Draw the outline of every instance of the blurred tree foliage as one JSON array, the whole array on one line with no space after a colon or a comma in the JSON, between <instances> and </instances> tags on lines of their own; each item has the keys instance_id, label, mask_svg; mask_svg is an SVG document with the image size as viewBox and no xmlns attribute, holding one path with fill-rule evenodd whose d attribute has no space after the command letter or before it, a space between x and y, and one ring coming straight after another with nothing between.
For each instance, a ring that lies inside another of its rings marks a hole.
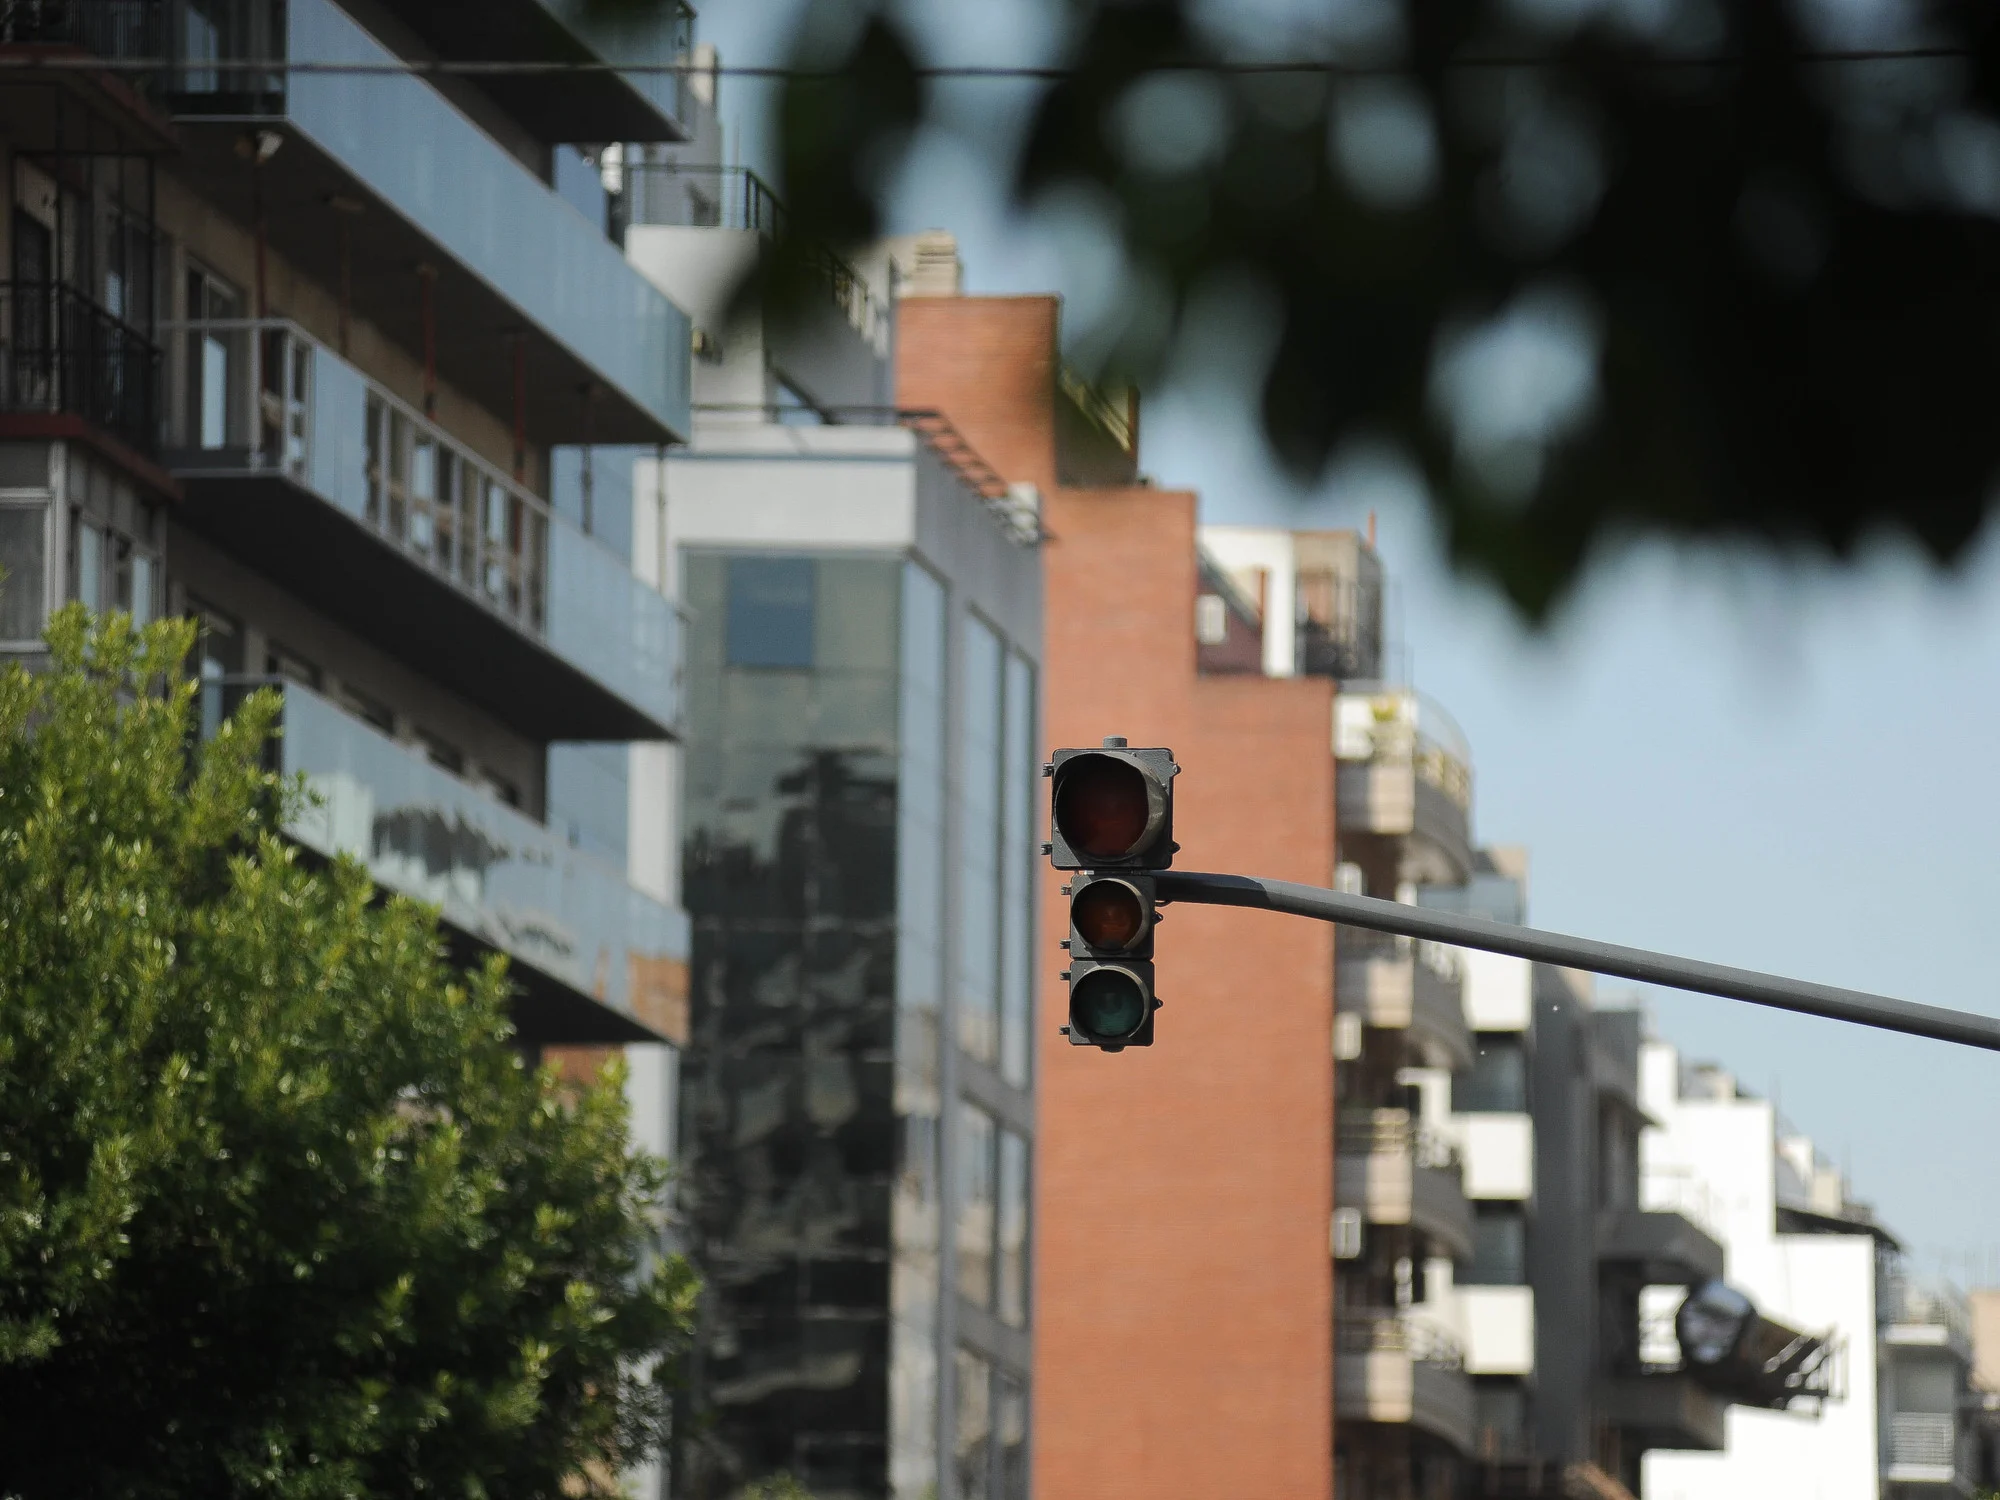
<instances>
[{"instance_id":1,"label":"blurred tree foliage","mask_svg":"<svg viewBox=\"0 0 2000 1500\"><path fill-rule=\"evenodd\" d=\"M1846 553L1875 530L1900 528L1944 561L1966 548L1992 499L2000 432L2000 12L1989 0L1339 0L1311 10L1318 30L1262 48L1208 22L1230 7L1185 0L1068 0L1024 138L982 140L1021 206L1060 201L1106 225L1125 255L1124 299L1101 347L1129 375L1155 374L1192 327L1188 309L1225 287L1270 310L1277 334L1262 388L1262 423L1273 451L1310 480L1353 441L1393 442L1420 468L1452 550L1537 617L1571 584L1594 546L1621 533L1750 536ZM929 66L994 59L925 56L899 0L806 0L791 61L799 67L776 103L782 179L795 235L854 246L879 231L901 153L945 108ZM1246 51L1336 64L1285 71L1244 70Z\"/></svg>"},{"instance_id":2,"label":"blurred tree foliage","mask_svg":"<svg viewBox=\"0 0 2000 1500\"><path fill-rule=\"evenodd\" d=\"M9 1497L534 1497L614 1491L611 1474L656 1446L691 1312L693 1279L682 1261L655 1259L660 1164L631 1152L616 1078L577 1094L528 1069L510 1042L502 966L467 975L448 965L433 912L401 899L382 904L352 863L309 871L278 833L297 789L262 768L279 701L258 694L207 745L193 747L195 686L182 675L191 626L89 620L73 606L51 624L49 671L0 673L0 1412L0 1493Z\"/></svg>"}]
</instances>

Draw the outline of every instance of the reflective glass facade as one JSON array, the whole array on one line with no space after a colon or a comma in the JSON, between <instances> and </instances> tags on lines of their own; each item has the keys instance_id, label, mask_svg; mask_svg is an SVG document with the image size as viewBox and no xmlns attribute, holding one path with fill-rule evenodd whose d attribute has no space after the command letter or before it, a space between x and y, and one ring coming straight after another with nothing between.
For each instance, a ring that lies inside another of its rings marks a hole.
<instances>
[{"instance_id":1,"label":"reflective glass facade","mask_svg":"<svg viewBox=\"0 0 2000 1500\"><path fill-rule=\"evenodd\" d=\"M682 870L693 932L691 1042L682 1060L682 1187L688 1236L709 1288L676 1492L701 1500L787 1470L819 1500L1026 1494L1026 1345L982 1349L954 1309L975 1307L990 1327L1028 1328L1027 1097L999 1113L963 1097L953 1054L961 1051L1025 1081L1025 1063L1005 1064L1009 1045L1025 1052L1027 957L1006 951L1029 940L1034 674L1008 641L955 604L950 588L922 565L903 558L691 551L682 556L683 598L689 612Z\"/></svg>"}]
</instances>

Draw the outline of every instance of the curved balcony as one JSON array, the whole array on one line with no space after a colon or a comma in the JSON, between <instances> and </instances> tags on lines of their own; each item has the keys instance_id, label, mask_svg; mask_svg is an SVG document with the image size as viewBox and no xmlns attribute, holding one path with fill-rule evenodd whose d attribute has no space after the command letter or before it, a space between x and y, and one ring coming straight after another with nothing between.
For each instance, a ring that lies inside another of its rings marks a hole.
<instances>
[{"instance_id":1,"label":"curved balcony","mask_svg":"<svg viewBox=\"0 0 2000 1500\"><path fill-rule=\"evenodd\" d=\"M1337 979L1336 1000L1338 1009L1358 1014L1367 1027L1407 1030L1424 1066L1459 1072L1471 1067L1474 1053L1463 1002L1463 968L1458 951L1441 945L1363 929L1341 928L1336 940Z\"/></svg>"},{"instance_id":2,"label":"curved balcony","mask_svg":"<svg viewBox=\"0 0 2000 1500\"><path fill-rule=\"evenodd\" d=\"M1472 1449L1475 1424L1473 1388L1455 1339L1417 1314L1343 1309L1336 1314L1337 1402L1339 1420L1410 1425L1430 1433L1464 1454Z\"/></svg>"},{"instance_id":3,"label":"curved balcony","mask_svg":"<svg viewBox=\"0 0 2000 1500\"><path fill-rule=\"evenodd\" d=\"M1460 885L1470 877L1472 866L1469 814L1472 790L1470 752L1462 733L1443 710L1409 689L1369 689L1364 685L1342 693L1336 704L1335 743L1338 812L1343 836L1368 835L1401 840L1400 878L1421 884Z\"/></svg>"},{"instance_id":4,"label":"curved balcony","mask_svg":"<svg viewBox=\"0 0 2000 1500\"><path fill-rule=\"evenodd\" d=\"M1401 1108L1344 1113L1337 1124L1336 1206L1359 1210L1369 1224L1406 1225L1429 1236L1455 1259L1469 1258L1472 1246L1472 1214L1462 1188L1458 1147L1444 1134L1412 1120Z\"/></svg>"}]
</instances>

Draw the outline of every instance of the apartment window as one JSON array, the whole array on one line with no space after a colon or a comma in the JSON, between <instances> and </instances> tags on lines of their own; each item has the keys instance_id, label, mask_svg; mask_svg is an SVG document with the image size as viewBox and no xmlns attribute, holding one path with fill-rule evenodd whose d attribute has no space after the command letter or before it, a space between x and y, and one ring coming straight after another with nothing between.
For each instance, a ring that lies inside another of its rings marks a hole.
<instances>
[{"instance_id":1,"label":"apartment window","mask_svg":"<svg viewBox=\"0 0 2000 1500\"><path fill-rule=\"evenodd\" d=\"M962 1348L956 1352L955 1367L957 1394L954 1455L959 1500L993 1500L993 1368L989 1360Z\"/></svg>"},{"instance_id":2,"label":"apartment window","mask_svg":"<svg viewBox=\"0 0 2000 1500\"><path fill-rule=\"evenodd\" d=\"M343 680L337 686L334 696L341 706L355 717L386 735L392 735L394 731L394 716L392 710L385 704Z\"/></svg>"},{"instance_id":3,"label":"apartment window","mask_svg":"<svg viewBox=\"0 0 2000 1500\"><path fill-rule=\"evenodd\" d=\"M187 345L188 368L185 389L193 410L188 413L188 430L202 450L221 449L229 444L229 413L236 346L243 336L243 329L224 326L241 318L241 296L231 284L199 264L190 262L186 277L186 320L195 326Z\"/></svg>"},{"instance_id":4,"label":"apartment window","mask_svg":"<svg viewBox=\"0 0 2000 1500\"><path fill-rule=\"evenodd\" d=\"M1002 1320L1018 1328L1028 1322L1028 1289L1030 1172L1028 1140L1005 1128L999 1132L996 1265L997 1279L997 1311Z\"/></svg>"},{"instance_id":5,"label":"apartment window","mask_svg":"<svg viewBox=\"0 0 2000 1500\"><path fill-rule=\"evenodd\" d=\"M93 611L116 610L130 614L136 626L149 623L158 616L161 578L158 560L151 548L119 527L108 525L80 508L72 511L70 547L70 583L73 597ZM140 520L149 533L153 527L149 511Z\"/></svg>"},{"instance_id":6,"label":"apartment window","mask_svg":"<svg viewBox=\"0 0 2000 1500\"><path fill-rule=\"evenodd\" d=\"M1515 1381L1480 1380L1474 1382L1475 1433L1474 1456L1483 1461L1494 1462L1524 1457L1527 1453L1527 1396L1524 1388Z\"/></svg>"},{"instance_id":7,"label":"apartment window","mask_svg":"<svg viewBox=\"0 0 2000 1500\"><path fill-rule=\"evenodd\" d=\"M958 1017L960 1045L967 1053L989 1063L998 1063L1001 938L1002 787L1004 706L1004 649L996 632L977 617L967 616L964 625L961 668L964 706L960 758L959 806L961 811L958 934Z\"/></svg>"},{"instance_id":8,"label":"apartment window","mask_svg":"<svg viewBox=\"0 0 2000 1500\"><path fill-rule=\"evenodd\" d=\"M1526 1113L1528 1109L1528 1069L1523 1041L1519 1033L1482 1033L1477 1036L1473 1068L1452 1079L1453 1108L1462 1113Z\"/></svg>"},{"instance_id":9,"label":"apartment window","mask_svg":"<svg viewBox=\"0 0 2000 1500\"><path fill-rule=\"evenodd\" d=\"M1599 1206L1606 1208L1631 1208L1637 1205L1638 1165L1638 1138L1633 1123L1622 1108L1607 1103L1599 1109Z\"/></svg>"},{"instance_id":10,"label":"apartment window","mask_svg":"<svg viewBox=\"0 0 2000 1500\"><path fill-rule=\"evenodd\" d=\"M18 643L38 640L44 627L45 608L48 508L42 503L0 505L0 642Z\"/></svg>"},{"instance_id":11,"label":"apartment window","mask_svg":"<svg viewBox=\"0 0 2000 1500\"><path fill-rule=\"evenodd\" d=\"M202 682L201 703L202 735L205 740L215 738L229 707L229 695L223 685L225 679L242 677L245 669L243 633L240 622L229 614L203 602L190 599L189 614L198 622L197 671Z\"/></svg>"},{"instance_id":12,"label":"apartment window","mask_svg":"<svg viewBox=\"0 0 2000 1500\"><path fill-rule=\"evenodd\" d=\"M1039 763L1035 708L1035 670L1026 660L1011 652L1007 659L1003 709L1005 744L1000 855L1001 867L1000 1061L1002 1074L1009 1083L1024 1090L1030 1086L1033 1049L1033 965L1034 877L1039 865L1037 850Z\"/></svg>"},{"instance_id":13,"label":"apartment window","mask_svg":"<svg viewBox=\"0 0 2000 1500\"><path fill-rule=\"evenodd\" d=\"M958 1150L959 1192L957 1206L957 1281L961 1296L983 1308L992 1309L994 1301L995 1242L997 1223L996 1178L996 1124L991 1116L975 1105L961 1105Z\"/></svg>"},{"instance_id":14,"label":"apartment window","mask_svg":"<svg viewBox=\"0 0 2000 1500\"><path fill-rule=\"evenodd\" d=\"M1518 1286L1527 1284L1526 1248L1527 1243L1526 1220L1519 1207L1512 1204L1480 1203L1475 1205L1472 1256L1456 1279L1464 1285Z\"/></svg>"},{"instance_id":15,"label":"apartment window","mask_svg":"<svg viewBox=\"0 0 2000 1500\"><path fill-rule=\"evenodd\" d=\"M102 527L84 518L81 510L73 513L71 536L71 589L73 598L93 612L102 611L105 600L104 575L105 533Z\"/></svg>"},{"instance_id":16,"label":"apartment window","mask_svg":"<svg viewBox=\"0 0 2000 1500\"><path fill-rule=\"evenodd\" d=\"M815 577L811 559L736 557L727 561L725 639L727 666L808 670L814 665Z\"/></svg>"},{"instance_id":17,"label":"apartment window","mask_svg":"<svg viewBox=\"0 0 2000 1500\"><path fill-rule=\"evenodd\" d=\"M443 738L427 730L418 729L417 738L430 762L435 766L454 775L462 775L465 768L465 759L460 749Z\"/></svg>"}]
</instances>

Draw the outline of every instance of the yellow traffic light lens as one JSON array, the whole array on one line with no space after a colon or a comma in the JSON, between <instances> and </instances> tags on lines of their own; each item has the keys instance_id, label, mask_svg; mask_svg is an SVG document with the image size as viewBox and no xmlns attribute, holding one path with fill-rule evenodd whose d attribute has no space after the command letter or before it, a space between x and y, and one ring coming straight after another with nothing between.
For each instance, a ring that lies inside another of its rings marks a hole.
<instances>
[{"instance_id":1,"label":"yellow traffic light lens","mask_svg":"<svg viewBox=\"0 0 2000 1500\"><path fill-rule=\"evenodd\" d=\"M1154 816L1145 776L1131 763L1103 755L1081 756L1064 766L1055 790L1054 820L1065 841L1083 858L1118 859L1129 855L1143 843L1151 828Z\"/></svg>"},{"instance_id":2,"label":"yellow traffic light lens","mask_svg":"<svg viewBox=\"0 0 2000 1500\"><path fill-rule=\"evenodd\" d=\"M1089 971L1075 982L1072 989L1070 1010L1072 1023L1086 1038L1113 1041L1129 1038L1141 1029L1149 1013L1149 999L1144 988L1134 975L1123 969L1103 968Z\"/></svg>"},{"instance_id":3,"label":"yellow traffic light lens","mask_svg":"<svg viewBox=\"0 0 2000 1500\"><path fill-rule=\"evenodd\" d=\"M1144 904L1138 892L1123 880L1099 880L1085 885L1072 902L1072 921L1076 934L1093 948L1115 950L1131 949L1143 937L1146 917Z\"/></svg>"}]
</instances>

